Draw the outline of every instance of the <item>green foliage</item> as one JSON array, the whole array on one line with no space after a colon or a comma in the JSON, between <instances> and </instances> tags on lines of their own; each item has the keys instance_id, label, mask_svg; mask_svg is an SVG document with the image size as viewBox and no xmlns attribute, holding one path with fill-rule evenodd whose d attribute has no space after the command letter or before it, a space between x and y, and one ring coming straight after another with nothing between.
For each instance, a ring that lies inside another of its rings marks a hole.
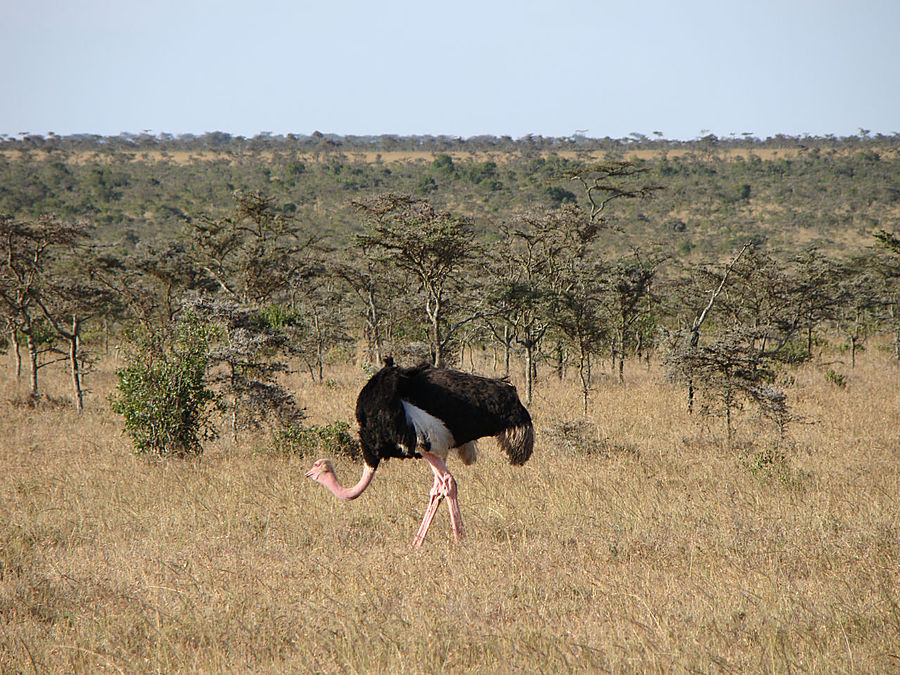
<instances>
[{"instance_id":1,"label":"green foliage","mask_svg":"<svg viewBox=\"0 0 900 675\"><path fill-rule=\"evenodd\" d=\"M723 201L728 204L732 204L744 201L749 201L751 196L752 189L751 184L746 183L745 183L730 187L723 196Z\"/></svg>"},{"instance_id":2,"label":"green foliage","mask_svg":"<svg viewBox=\"0 0 900 675\"><path fill-rule=\"evenodd\" d=\"M751 441L742 452L741 462L745 469L758 479L767 483L776 483L785 488L797 491L804 490L812 475L807 471L791 466L790 453L794 446L791 442L775 441L761 447Z\"/></svg>"},{"instance_id":3,"label":"green foliage","mask_svg":"<svg viewBox=\"0 0 900 675\"><path fill-rule=\"evenodd\" d=\"M447 154L443 153L435 156L435 157L430 167L435 171L447 175L451 175L456 171L452 157Z\"/></svg>"},{"instance_id":4,"label":"green foliage","mask_svg":"<svg viewBox=\"0 0 900 675\"><path fill-rule=\"evenodd\" d=\"M785 364L794 365L798 365L807 361L812 357L804 343L796 339L792 339L785 342L781 349L773 355L774 360Z\"/></svg>"},{"instance_id":5,"label":"green foliage","mask_svg":"<svg viewBox=\"0 0 900 675\"><path fill-rule=\"evenodd\" d=\"M192 316L186 316L174 325L172 337L145 334L136 338L128 355L126 365L117 371L117 392L109 398L113 411L123 416L126 433L132 438L135 454L159 457L183 457L202 454L201 437L214 433L209 422L210 405L217 397L207 386L206 375L209 352L209 331Z\"/></svg>"},{"instance_id":6,"label":"green foliage","mask_svg":"<svg viewBox=\"0 0 900 675\"><path fill-rule=\"evenodd\" d=\"M418 182L416 188L417 194L424 195L434 192L439 188L433 177L425 175L423 175Z\"/></svg>"},{"instance_id":7,"label":"green foliage","mask_svg":"<svg viewBox=\"0 0 900 675\"><path fill-rule=\"evenodd\" d=\"M896 254L900 255L900 237L895 233L884 230L880 230L874 235L882 246Z\"/></svg>"},{"instance_id":8,"label":"green foliage","mask_svg":"<svg viewBox=\"0 0 900 675\"><path fill-rule=\"evenodd\" d=\"M774 444L760 449L753 449L743 457L743 463L747 470L761 480L773 480L789 486L795 477L784 449L778 445Z\"/></svg>"},{"instance_id":9,"label":"green foliage","mask_svg":"<svg viewBox=\"0 0 900 675\"><path fill-rule=\"evenodd\" d=\"M146 240L150 233L171 234L202 212L217 220L230 212L234 191L246 193L263 187L278 205L296 204L296 217L312 234L333 235L345 243L358 226L348 199L385 190L423 195L442 210L458 211L482 224L519 208L554 205L562 193L547 192L548 183L569 171L583 169L603 156L620 156L624 146L615 139L494 138L386 137L378 139L315 137L248 139L210 134L194 137L125 139L90 137L44 139L42 147L53 156L25 152L0 156L0 211L20 216L53 212L67 218L90 217L99 225L104 238L120 240L124 234ZM809 151L797 149L798 139L662 141L628 139L628 151L648 151L647 180L667 186L652 201L622 200L615 210L642 242L665 239L664 224L690 204L692 233L697 237L690 257L711 259L732 249L734 240L720 235L723 226L742 230L741 240L760 233L775 247L788 251L798 236L815 240L826 253L844 249L848 232L872 232L889 226L892 206L900 197L895 178L900 164L897 138L873 136L867 139L805 138ZM415 157L393 161L377 160L374 153L400 150L431 153L427 162ZM25 150L30 141L0 140L5 150ZM748 197L761 208L752 215L741 207ZM648 217L636 228L639 213ZM606 198L594 191L598 204Z\"/></svg>"},{"instance_id":10,"label":"green foliage","mask_svg":"<svg viewBox=\"0 0 900 675\"><path fill-rule=\"evenodd\" d=\"M251 323L255 328L260 329L268 328L275 331L279 331L291 327L303 326L301 311L283 304L274 303L262 307L257 314L252 317Z\"/></svg>"},{"instance_id":11,"label":"green foliage","mask_svg":"<svg viewBox=\"0 0 900 675\"><path fill-rule=\"evenodd\" d=\"M612 139L394 137L342 138L329 135L242 138L216 133L195 137L0 140L0 211L16 214L53 212L89 217L100 226L89 242L102 252L102 263L86 267L117 294L119 317L109 310L104 325L114 329L124 321L167 324L189 290L238 304L251 313L243 319L231 310L221 315L209 373L221 379L211 384L230 406L232 427L248 429L274 409L297 410L279 386L281 374L302 360L313 379L324 379L323 366L349 337L366 340L372 360L415 341L429 343L427 357L450 362L459 344L498 341L508 355L525 354L532 376L547 358L542 343L560 345L559 368L579 366L588 393L601 358L627 359L656 342L657 326L673 329L699 313L719 279L714 262L747 240L761 242L758 252L737 267L710 315L708 341L734 324L766 328L752 345L778 374L809 356L816 331L833 325L850 334L856 352L867 334L896 327L896 268L900 237L891 219L898 197L899 138L806 139L730 140L707 136L694 142L651 141L638 133L625 144ZM873 231L886 250L846 268L832 254L871 243ZM781 396L765 388L754 390L768 409L781 416ZM661 265L657 276L630 262L632 250ZM742 401L726 380L719 409ZM818 256L794 260L799 241L810 244ZM548 211L577 217L549 216L533 223L527 215ZM380 155L406 150L409 157Z\"/></svg>"},{"instance_id":12,"label":"green foliage","mask_svg":"<svg viewBox=\"0 0 900 675\"><path fill-rule=\"evenodd\" d=\"M577 204L577 197L574 193L559 186L550 186L546 188L546 194L551 203L555 205L559 205L565 203Z\"/></svg>"},{"instance_id":13,"label":"green foliage","mask_svg":"<svg viewBox=\"0 0 900 675\"><path fill-rule=\"evenodd\" d=\"M469 181L476 184L488 182L493 187L497 182L498 165L492 161L487 161L472 164L467 166L463 172L463 176Z\"/></svg>"},{"instance_id":14,"label":"green foliage","mask_svg":"<svg viewBox=\"0 0 900 675\"><path fill-rule=\"evenodd\" d=\"M286 173L290 175L295 177L300 176L305 173L307 168L304 162L295 160L287 163L286 167Z\"/></svg>"},{"instance_id":15,"label":"green foliage","mask_svg":"<svg viewBox=\"0 0 900 675\"><path fill-rule=\"evenodd\" d=\"M784 451L780 448L774 446L770 446L755 452L746 458L746 463L747 467L751 472L758 473L768 473L779 470L785 466L787 459Z\"/></svg>"},{"instance_id":16,"label":"green foliage","mask_svg":"<svg viewBox=\"0 0 900 675\"><path fill-rule=\"evenodd\" d=\"M303 427L299 426L286 426L276 431L273 439L272 450L278 454L302 455L343 456L352 459L358 459L362 456L358 441L351 433L349 423L337 421L327 425Z\"/></svg>"},{"instance_id":17,"label":"green foliage","mask_svg":"<svg viewBox=\"0 0 900 675\"><path fill-rule=\"evenodd\" d=\"M838 373L833 369L829 368L825 374L825 380L830 383L842 389L846 387L847 383L846 376Z\"/></svg>"}]
</instances>

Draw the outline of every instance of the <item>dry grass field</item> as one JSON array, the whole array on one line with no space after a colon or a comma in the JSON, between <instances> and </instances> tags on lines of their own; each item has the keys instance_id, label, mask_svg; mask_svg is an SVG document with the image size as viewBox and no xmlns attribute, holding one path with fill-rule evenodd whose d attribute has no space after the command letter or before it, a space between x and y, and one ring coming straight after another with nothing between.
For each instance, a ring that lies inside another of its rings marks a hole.
<instances>
[{"instance_id":1,"label":"dry grass field","mask_svg":"<svg viewBox=\"0 0 900 675\"><path fill-rule=\"evenodd\" d=\"M622 159L651 161L663 157L672 159L699 155L726 160L757 158L766 161L797 158L805 152L803 148L797 146L777 148L764 147L703 149L695 148L646 149L623 149L614 154ZM449 150L440 152L430 150L350 151L344 153L350 160L366 163L430 163L439 154L449 155L456 162L477 161L492 161L503 164L521 156L518 152L502 151ZM128 153L132 162L171 162L178 165L188 165L229 159L233 164L239 160L232 155L213 150L181 151L138 150ZM608 160L610 153L606 151L587 151L560 150L539 154L590 163ZM87 150L67 152L65 161L77 164L109 163L117 156L110 153ZM8 161L47 161L55 155L38 150L0 150L0 156ZM296 157L308 163L325 163L333 160L335 152L295 152ZM255 151L252 156L268 161L275 157L271 152ZM898 151L883 147L879 152L885 157L894 156ZM852 154L856 149L831 150L840 154Z\"/></svg>"},{"instance_id":2,"label":"dry grass field","mask_svg":"<svg viewBox=\"0 0 900 675\"><path fill-rule=\"evenodd\" d=\"M627 368L627 387L600 381L588 422L581 422L579 393L573 383L542 377L532 409L538 434L535 456L524 468L507 466L490 441L482 443L479 463L467 468L453 461L468 538L461 546L452 543L446 509L441 509L422 551L409 547L433 479L424 462L389 461L360 500L344 504L303 476L312 459L255 453L250 439L233 448L223 440L209 445L202 461L154 463L135 458L104 398L112 386L111 363L88 382L94 390L82 415L50 402L33 409L20 403L4 360L0 385L0 673L303 672L346 673L526 672L900 672L900 372L884 352L872 348L854 370L840 366L848 381L843 389L826 381L822 368L809 364L795 373L789 399L807 423L792 426L790 441L775 453L761 423L748 415L738 420L739 440L727 448L720 423L686 415L684 390L663 383L658 366ZM352 419L353 400L366 375L348 365L323 386L298 378L294 384L313 424ZM62 373L45 375L51 396L67 396ZM355 483L360 466L337 460L340 478Z\"/></svg>"}]
</instances>

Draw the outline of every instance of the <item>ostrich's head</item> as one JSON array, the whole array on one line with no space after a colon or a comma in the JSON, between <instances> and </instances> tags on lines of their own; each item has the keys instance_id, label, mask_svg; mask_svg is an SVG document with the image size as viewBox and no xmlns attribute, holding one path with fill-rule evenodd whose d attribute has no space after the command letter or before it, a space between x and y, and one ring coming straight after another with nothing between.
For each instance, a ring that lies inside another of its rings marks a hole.
<instances>
[{"instance_id":1,"label":"ostrich's head","mask_svg":"<svg viewBox=\"0 0 900 675\"><path fill-rule=\"evenodd\" d=\"M363 466L363 473L358 483L352 487L345 487L341 485L337 478L330 462L324 458L316 461L308 472L306 476L322 484L340 499L351 500L359 496L371 482L375 469L367 465Z\"/></svg>"},{"instance_id":2,"label":"ostrich's head","mask_svg":"<svg viewBox=\"0 0 900 675\"><path fill-rule=\"evenodd\" d=\"M325 459L319 459L314 463L309 471L304 475L320 483L324 483L323 479L327 474L334 478L334 470L330 462Z\"/></svg>"}]
</instances>

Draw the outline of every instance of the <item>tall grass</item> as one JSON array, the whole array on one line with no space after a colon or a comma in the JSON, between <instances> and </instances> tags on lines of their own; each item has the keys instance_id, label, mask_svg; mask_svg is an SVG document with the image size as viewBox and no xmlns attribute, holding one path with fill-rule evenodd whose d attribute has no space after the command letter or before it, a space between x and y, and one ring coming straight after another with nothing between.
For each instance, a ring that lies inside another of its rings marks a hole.
<instances>
[{"instance_id":1,"label":"tall grass","mask_svg":"<svg viewBox=\"0 0 900 675\"><path fill-rule=\"evenodd\" d=\"M663 383L656 367L626 370L627 386L600 381L588 420L582 420L578 386L547 375L538 383L533 410L538 436L535 454L525 467L509 467L489 441L482 444L478 463L468 468L454 462L468 540L454 546L445 509L440 511L422 551L410 547L433 478L423 462L391 461L381 467L370 490L360 500L344 504L304 477L310 459L255 453L264 441L215 442L200 461L149 462L135 457L104 401L113 381L110 364L93 380L94 392L82 414L51 403L23 406L5 369L0 383L0 672L388 672L745 671L882 672L900 669L900 374L885 354L871 350L855 370L843 369L847 386L836 388L814 364L797 371L788 394L804 419L781 445L749 414L737 421L738 440L727 450L721 423L686 415L684 391ZM352 420L353 403L366 375L350 365L333 372L327 387L298 377L291 383L315 424ZM356 481L360 465L338 458L338 475ZM51 396L65 396L63 373L51 386Z\"/></svg>"}]
</instances>

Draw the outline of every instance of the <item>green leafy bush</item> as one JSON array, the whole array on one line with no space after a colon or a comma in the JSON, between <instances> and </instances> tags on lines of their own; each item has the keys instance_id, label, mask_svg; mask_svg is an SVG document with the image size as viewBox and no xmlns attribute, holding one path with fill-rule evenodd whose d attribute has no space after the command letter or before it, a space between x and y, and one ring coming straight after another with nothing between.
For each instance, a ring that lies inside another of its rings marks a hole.
<instances>
[{"instance_id":1,"label":"green leafy bush","mask_svg":"<svg viewBox=\"0 0 900 675\"><path fill-rule=\"evenodd\" d=\"M184 457L202 454L201 438L215 434L209 420L210 406L217 396L207 387L206 377L209 349L209 331L191 315L178 321L172 328L171 335L146 334L135 337L125 366L117 371L117 392L110 396L112 410L124 417L125 430L132 440L136 454L160 457Z\"/></svg>"},{"instance_id":2,"label":"green leafy bush","mask_svg":"<svg viewBox=\"0 0 900 675\"><path fill-rule=\"evenodd\" d=\"M349 423L338 421L327 425L302 427L298 426L284 427L276 432L274 438L273 451L283 454L342 456L352 459L361 459L361 451L358 441L351 432Z\"/></svg>"}]
</instances>

